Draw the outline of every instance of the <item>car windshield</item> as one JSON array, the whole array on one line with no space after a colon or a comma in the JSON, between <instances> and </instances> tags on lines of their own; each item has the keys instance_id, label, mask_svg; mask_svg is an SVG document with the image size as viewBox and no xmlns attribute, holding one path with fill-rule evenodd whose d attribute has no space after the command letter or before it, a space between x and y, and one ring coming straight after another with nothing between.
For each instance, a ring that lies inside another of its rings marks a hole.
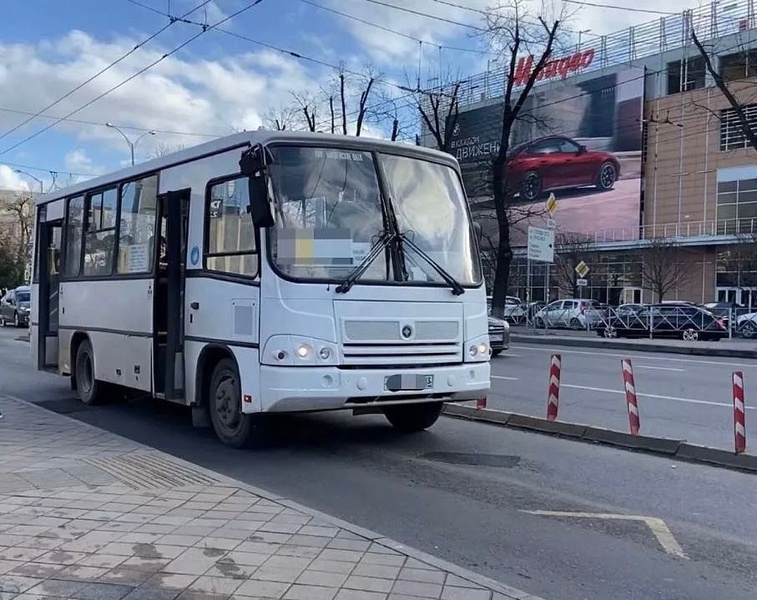
<instances>
[{"instance_id":1,"label":"car windshield","mask_svg":"<svg viewBox=\"0 0 757 600\"><path fill-rule=\"evenodd\" d=\"M461 284L478 284L481 279L465 197L457 173L448 166L410 157L331 148L280 147L271 149L274 159L270 167L271 179L276 202L277 222L271 233L270 251L274 263L285 275L302 279L342 280L359 264L386 229L385 220L390 214L383 207L382 193L386 195L386 205L393 210L399 231ZM403 244L405 263L402 275L394 274L388 252L381 253L361 276L360 280L384 281L400 279L416 282L444 282L443 278L407 244ZM379 172L384 180L380 185Z\"/></svg>"},{"instance_id":2,"label":"car windshield","mask_svg":"<svg viewBox=\"0 0 757 600\"><path fill-rule=\"evenodd\" d=\"M30 292L17 292L16 294L16 298L19 303L26 303L30 302Z\"/></svg>"}]
</instances>

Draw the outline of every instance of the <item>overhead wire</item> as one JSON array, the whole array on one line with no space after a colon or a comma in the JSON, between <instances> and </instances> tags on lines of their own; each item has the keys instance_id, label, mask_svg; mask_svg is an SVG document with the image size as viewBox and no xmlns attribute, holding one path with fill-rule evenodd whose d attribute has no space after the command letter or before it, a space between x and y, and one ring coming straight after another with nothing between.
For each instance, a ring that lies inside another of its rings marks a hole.
<instances>
[{"instance_id":1,"label":"overhead wire","mask_svg":"<svg viewBox=\"0 0 757 600\"><path fill-rule=\"evenodd\" d=\"M0 157L17 148L47 131L62 121L70 117L91 105L103 97L114 91L147 71L164 60L177 52L204 34L213 29L259 4L263 0L253 0L250 4L234 12L212 25L201 24L202 30L181 44L122 81L66 115L62 118L39 130L0 152Z\"/></svg>"},{"instance_id":2,"label":"overhead wire","mask_svg":"<svg viewBox=\"0 0 757 600\"><path fill-rule=\"evenodd\" d=\"M44 113L75 93L127 58L171 27L177 21L171 20L164 26L156 31L144 40L135 45L132 49L122 55L113 61L93 75L35 113L31 114L28 118L0 135L1 140L33 121ZM212 0L205 0L204 2L186 13L181 17L186 17L208 4Z\"/></svg>"}]
</instances>

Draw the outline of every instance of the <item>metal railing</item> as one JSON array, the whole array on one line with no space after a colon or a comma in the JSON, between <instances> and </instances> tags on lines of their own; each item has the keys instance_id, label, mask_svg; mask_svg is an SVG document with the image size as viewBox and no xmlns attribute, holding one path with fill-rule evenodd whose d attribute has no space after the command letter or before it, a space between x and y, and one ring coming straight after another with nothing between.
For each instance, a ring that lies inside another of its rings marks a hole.
<instances>
[{"instance_id":1,"label":"metal railing","mask_svg":"<svg viewBox=\"0 0 757 600\"><path fill-rule=\"evenodd\" d=\"M702 237L735 236L754 236L757 240L757 218L744 218L740 219L728 219L693 221L643 225L636 228L618 228L597 230L586 234L587 238L594 243L627 242L648 239L681 239Z\"/></svg>"},{"instance_id":2,"label":"metal railing","mask_svg":"<svg viewBox=\"0 0 757 600\"><path fill-rule=\"evenodd\" d=\"M611 34L584 39L574 46L577 52L593 48L595 56L590 65L582 69L580 73L587 73L618 65L629 64L637 60L681 47L692 47L691 36L692 29L703 42L727 35L748 31L756 26L754 0L738 0L723 6L714 2L619 31ZM472 76L462 82L459 95L460 106L464 106L503 96L507 66L501 66ZM430 88L436 87L434 77L428 83Z\"/></svg>"},{"instance_id":3,"label":"metal railing","mask_svg":"<svg viewBox=\"0 0 757 600\"><path fill-rule=\"evenodd\" d=\"M525 327L528 331L545 330L558 330L591 333L608 338L682 339L690 341L741 337L749 339L757 339L757 308L719 309L703 309L695 305L667 305L649 306L588 308L580 315L573 310L525 310L513 310L505 316L512 325Z\"/></svg>"}]
</instances>

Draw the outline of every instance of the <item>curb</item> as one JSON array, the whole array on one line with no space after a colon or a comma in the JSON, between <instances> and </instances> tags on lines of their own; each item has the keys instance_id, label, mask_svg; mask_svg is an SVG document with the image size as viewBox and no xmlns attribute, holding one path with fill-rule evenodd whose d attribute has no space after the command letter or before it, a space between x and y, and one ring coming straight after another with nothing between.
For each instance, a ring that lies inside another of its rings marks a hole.
<instances>
[{"instance_id":1,"label":"curb","mask_svg":"<svg viewBox=\"0 0 757 600\"><path fill-rule=\"evenodd\" d=\"M645 436L634 436L629 433L586 425L559 421L549 421L540 418L490 409L479 410L474 407L460 404L445 404L443 414L452 418L488 423L494 425L570 438L578 441L608 445L629 450L636 450L684 461L737 470L757 474L757 456L744 454L737 455L729 451L691 444L683 440Z\"/></svg>"},{"instance_id":2,"label":"curb","mask_svg":"<svg viewBox=\"0 0 757 600\"><path fill-rule=\"evenodd\" d=\"M510 332L511 342L516 342L539 345L544 345L606 349L611 349L639 352L678 354L693 356L721 357L747 359L754 359L757 355L757 350L750 348L715 348L711 346L689 346L685 347L656 343L637 343L630 341L623 341L562 336L536 335L532 336Z\"/></svg>"},{"instance_id":3,"label":"curb","mask_svg":"<svg viewBox=\"0 0 757 600\"><path fill-rule=\"evenodd\" d=\"M303 505L274 493L240 481L146 445L107 431L109 435L164 455L177 464L201 473L231 487L235 487L253 494L267 500L306 514L318 520L326 522L411 558L448 572L456 576L513 600L546 600L542 598L494 580L405 545L372 531ZM0 393L0 398L21 403L35 409L75 423L81 426L101 432L106 431L88 423L83 422L64 414L60 414L18 397Z\"/></svg>"}]
</instances>

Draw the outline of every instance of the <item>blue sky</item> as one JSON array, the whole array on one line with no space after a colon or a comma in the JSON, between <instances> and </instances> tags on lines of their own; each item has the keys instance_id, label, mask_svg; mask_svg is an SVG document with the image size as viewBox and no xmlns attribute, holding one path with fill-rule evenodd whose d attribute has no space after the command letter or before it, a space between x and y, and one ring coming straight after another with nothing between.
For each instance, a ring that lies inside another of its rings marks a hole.
<instances>
[{"instance_id":1,"label":"blue sky","mask_svg":"<svg viewBox=\"0 0 757 600\"><path fill-rule=\"evenodd\" d=\"M129 160L129 147L118 132L104 125L108 121L122 128L131 141L151 129L158 133L141 136L135 150L137 163L153 156L158 149L194 145L212 137L261 126L272 114L281 114L296 105L293 93L317 103L333 77L333 69L212 29L144 73L43 133L43 129L129 77L203 30L197 25L177 22L115 66L15 131L9 131L113 62L170 22L162 13L181 16L206 0L137 0L143 7L126 0L77 0L66 3L53 0L6 2L0 29L0 188L39 187L35 179L15 171L19 168L42 180L45 190L52 184L54 170L58 186L125 166ZM495 0L264 0L223 24L225 30L332 65L344 64L351 71L362 72L369 67L387 82L415 84L421 59L421 84L437 73L482 72L492 55L477 27L484 27L482 11L490 11ZM591 29L593 35L614 31L630 24L651 21L654 15L570 4L572 30ZM251 4L253 0L213 0L187 17L195 22L212 24ZM314 3L398 32L393 33L323 10ZM386 83L375 90L378 95L401 97L404 93ZM367 135L383 135L385 128L381 121L368 124ZM407 122L404 135L411 138L418 124ZM364 79L352 75L353 96ZM655 7L653 0L641 0L633 5ZM403 7L419 14L388 7L381 3ZM686 5L676 1L672 11ZM401 108L408 99L396 101Z\"/></svg>"}]
</instances>

